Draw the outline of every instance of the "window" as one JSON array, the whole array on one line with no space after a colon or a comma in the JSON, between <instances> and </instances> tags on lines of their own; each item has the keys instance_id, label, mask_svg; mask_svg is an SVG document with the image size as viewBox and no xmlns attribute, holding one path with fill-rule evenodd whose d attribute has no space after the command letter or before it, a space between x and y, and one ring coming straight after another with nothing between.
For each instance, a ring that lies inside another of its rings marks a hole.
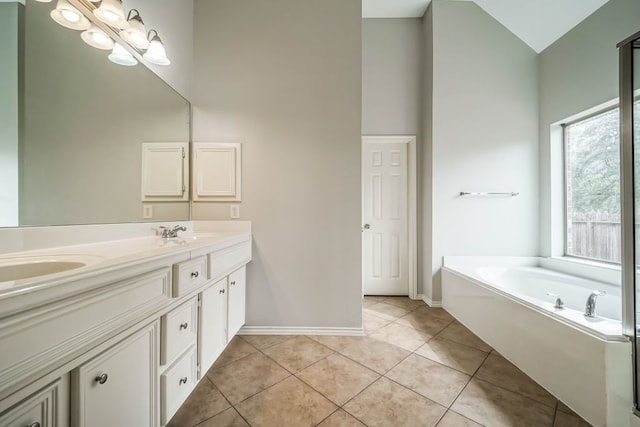
<instances>
[{"instance_id":1,"label":"window","mask_svg":"<svg viewBox=\"0 0 640 427\"><path fill-rule=\"evenodd\" d=\"M619 108L614 108L565 125L564 130L566 205L566 242L565 251L566 255L617 263L621 261L620 170L619 135Z\"/></svg>"}]
</instances>

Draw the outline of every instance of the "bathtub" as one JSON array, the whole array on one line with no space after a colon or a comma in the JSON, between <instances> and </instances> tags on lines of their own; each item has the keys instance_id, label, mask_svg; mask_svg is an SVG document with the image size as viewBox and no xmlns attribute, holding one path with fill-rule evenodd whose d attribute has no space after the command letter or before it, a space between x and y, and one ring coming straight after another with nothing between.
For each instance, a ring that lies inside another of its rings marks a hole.
<instances>
[{"instance_id":1,"label":"bathtub","mask_svg":"<svg viewBox=\"0 0 640 427\"><path fill-rule=\"evenodd\" d=\"M628 426L631 404L631 342L622 334L619 274L615 269L600 269L586 264L581 266L546 258L492 257L445 257L442 272L442 306L463 324L550 392L595 426ZM597 298L597 318L589 318L583 315L587 298L593 290L605 291L606 295ZM555 309L555 298L546 293L556 294L564 301L564 309ZM587 278L567 273L576 271Z\"/></svg>"}]
</instances>

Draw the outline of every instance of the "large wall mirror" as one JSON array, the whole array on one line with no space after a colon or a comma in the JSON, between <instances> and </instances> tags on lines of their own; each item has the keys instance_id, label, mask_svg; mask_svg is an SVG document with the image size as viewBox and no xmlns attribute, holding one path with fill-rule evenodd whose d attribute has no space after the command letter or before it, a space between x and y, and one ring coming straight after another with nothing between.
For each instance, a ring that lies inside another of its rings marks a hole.
<instances>
[{"instance_id":1,"label":"large wall mirror","mask_svg":"<svg viewBox=\"0 0 640 427\"><path fill-rule=\"evenodd\" d=\"M0 226L61 225L147 221L189 220L189 202L167 202L153 203L153 218L144 218L141 197L141 147L143 142L188 142L190 138L190 104L162 80L141 64L131 67L114 64L107 59L108 52L90 47L81 40L80 32L64 28L53 21L49 15L55 4L26 0L26 4L11 2L0 3Z\"/></svg>"}]
</instances>

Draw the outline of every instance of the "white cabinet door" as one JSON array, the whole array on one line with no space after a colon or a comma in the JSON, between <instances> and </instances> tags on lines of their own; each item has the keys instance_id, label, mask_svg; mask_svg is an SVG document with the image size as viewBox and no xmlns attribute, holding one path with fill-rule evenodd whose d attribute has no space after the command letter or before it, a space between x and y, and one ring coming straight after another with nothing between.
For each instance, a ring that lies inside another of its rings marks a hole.
<instances>
[{"instance_id":1,"label":"white cabinet door","mask_svg":"<svg viewBox=\"0 0 640 427\"><path fill-rule=\"evenodd\" d=\"M189 148L188 143L142 143L142 177L141 184L142 201L188 201L189 195L189 174L187 153Z\"/></svg>"},{"instance_id":2,"label":"white cabinet door","mask_svg":"<svg viewBox=\"0 0 640 427\"><path fill-rule=\"evenodd\" d=\"M65 427L68 425L69 405L69 376L67 374L46 387L30 396L0 417L0 426L7 427Z\"/></svg>"},{"instance_id":3,"label":"white cabinet door","mask_svg":"<svg viewBox=\"0 0 640 427\"><path fill-rule=\"evenodd\" d=\"M200 320L199 327L199 343L198 347L199 355L199 361L201 369L200 378L204 375L224 349L227 343L227 278L224 278L205 290L201 294Z\"/></svg>"},{"instance_id":4,"label":"white cabinet door","mask_svg":"<svg viewBox=\"0 0 640 427\"><path fill-rule=\"evenodd\" d=\"M193 182L194 188L193 201L241 201L241 143L193 143Z\"/></svg>"},{"instance_id":5,"label":"white cabinet door","mask_svg":"<svg viewBox=\"0 0 640 427\"><path fill-rule=\"evenodd\" d=\"M243 265L243 267L230 274L228 278L229 283L228 308L228 333L227 337L229 341L233 338L239 330L245 323L246 299L246 269Z\"/></svg>"},{"instance_id":6,"label":"white cabinet door","mask_svg":"<svg viewBox=\"0 0 640 427\"><path fill-rule=\"evenodd\" d=\"M120 426L155 427L158 423L157 415L159 411L157 405L158 375L157 371L159 347L158 343L159 333L158 322L156 321L73 371L72 376L76 397L72 411L75 417L75 425L79 427L109 427Z\"/></svg>"}]
</instances>

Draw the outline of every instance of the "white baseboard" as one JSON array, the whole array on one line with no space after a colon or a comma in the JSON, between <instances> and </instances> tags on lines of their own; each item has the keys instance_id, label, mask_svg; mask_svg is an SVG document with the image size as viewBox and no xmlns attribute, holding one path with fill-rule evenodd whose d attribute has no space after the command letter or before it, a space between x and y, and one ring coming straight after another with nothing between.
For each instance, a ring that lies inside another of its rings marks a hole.
<instances>
[{"instance_id":1,"label":"white baseboard","mask_svg":"<svg viewBox=\"0 0 640 427\"><path fill-rule=\"evenodd\" d=\"M429 298L424 295L421 294L417 296L424 301L429 307L436 308L442 308L442 301L433 301Z\"/></svg>"},{"instance_id":2,"label":"white baseboard","mask_svg":"<svg viewBox=\"0 0 640 427\"><path fill-rule=\"evenodd\" d=\"M364 336L364 330L362 327L358 328L336 327L286 327L264 326L243 326L238 333L240 335L329 335L352 336Z\"/></svg>"}]
</instances>

